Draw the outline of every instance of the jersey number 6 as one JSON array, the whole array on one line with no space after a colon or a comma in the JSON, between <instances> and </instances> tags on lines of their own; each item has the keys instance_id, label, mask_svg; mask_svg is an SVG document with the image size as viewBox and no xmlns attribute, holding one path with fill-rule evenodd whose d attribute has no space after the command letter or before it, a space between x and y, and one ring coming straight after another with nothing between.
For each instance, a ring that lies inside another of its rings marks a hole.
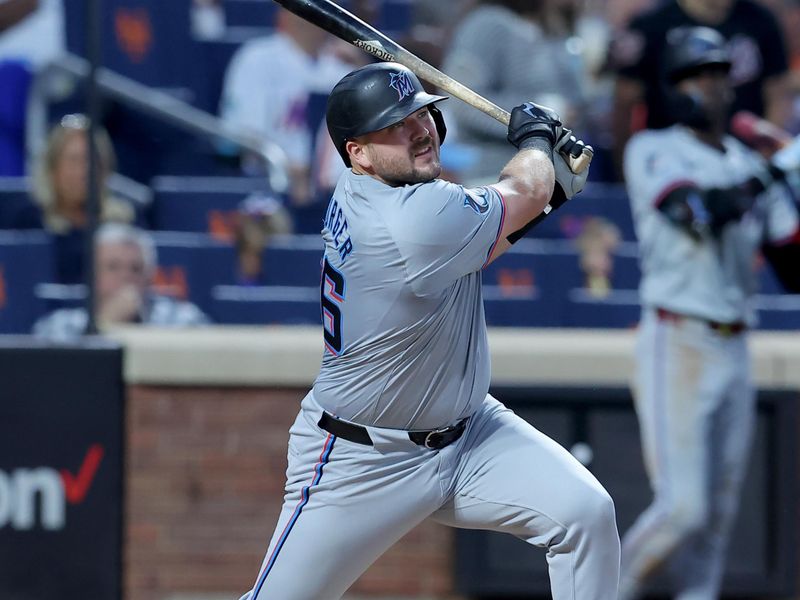
<instances>
[{"instance_id":1,"label":"jersey number 6","mask_svg":"<svg viewBox=\"0 0 800 600\"><path fill-rule=\"evenodd\" d=\"M324 259L321 281L321 306L325 345L331 353L338 356L342 353L343 347L341 322L342 318L340 306L345 297L345 280L343 275L329 264L328 259Z\"/></svg>"}]
</instances>

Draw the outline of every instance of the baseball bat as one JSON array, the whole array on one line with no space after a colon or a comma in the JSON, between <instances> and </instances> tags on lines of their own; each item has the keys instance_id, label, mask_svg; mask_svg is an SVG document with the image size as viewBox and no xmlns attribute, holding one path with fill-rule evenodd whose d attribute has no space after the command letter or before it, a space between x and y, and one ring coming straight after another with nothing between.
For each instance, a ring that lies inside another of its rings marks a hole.
<instances>
[{"instance_id":1,"label":"baseball bat","mask_svg":"<svg viewBox=\"0 0 800 600\"><path fill-rule=\"evenodd\" d=\"M347 42L367 52L380 60L401 63L421 78L492 117L507 126L510 119L509 112L501 108L418 57L356 16L329 0L274 0L279 4L296 15ZM593 150L588 146L579 157L567 159L573 172L580 173L588 167L593 155Z\"/></svg>"},{"instance_id":2,"label":"baseball bat","mask_svg":"<svg viewBox=\"0 0 800 600\"><path fill-rule=\"evenodd\" d=\"M785 173L800 172L800 136L793 136L788 132L772 123L748 111L739 111L733 115L731 122L731 132L749 145L767 150L770 155L770 162Z\"/></svg>"},{"instance_id":3,"label":"baseball bat","mask_svg":"<svg viewBox=\"0 0 800 600\"><path fill-rule=\"evenodd\" d=\"M792 140L792 136L783 129L751 112L742 110L735 113L731 120L731 131L746 143L758 147L762 147L773 152L789 144Z\"/></svg>"}]
</instances>

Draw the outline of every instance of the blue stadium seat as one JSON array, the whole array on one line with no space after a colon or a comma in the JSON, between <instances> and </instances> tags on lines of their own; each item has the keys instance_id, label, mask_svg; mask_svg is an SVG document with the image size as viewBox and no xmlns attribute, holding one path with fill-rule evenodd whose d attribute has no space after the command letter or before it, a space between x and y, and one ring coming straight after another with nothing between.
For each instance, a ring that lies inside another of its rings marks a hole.
<instances>
[{"instance_id":1,"label":"blue stadium seat","mask_svg":"<svg viewBox=\"0 0 800 600\"><path fill-rule=\"evenodd\" d=\"M287 236L283 238L275 238L264 251L263 258L264 280L267 285L284 286L305 286L309 287L320 286L321 261L323 256L323 244L321 238L315 235L305 236Z\"/></svg>"},{"instance_id":2,"label":"blue stadium seat","mask_svg":"<svg viewBox=\"0 0 800 600\"><path fill-rule=\"evenodd\" d=\"M30 204L29 193L29 180L24 177L0 177L0 229L8 229L13 228L16 220L16 216Z\"/></svg>"},{"instance_id":3,"label":"blue stadium seat","mask_svg":"<svg viewBox=\"0 0 800 600\"><path fill-rule=\"evenodd\" d=\"M631 211L628 198L623 186L616 184L607 184L595 182L589 182L581 193L564 205L531 231L528 235L534 238L575 238L580 232L584 221L590 217L602 217L609 220L619 228L622 239L628 241L636 240Z\"/></svg>"},{"instance_id":4,"label":"blue stadium seat","mask_svg":"<svg viewBox=\"0 0 800 600\"><path fill-rule=\"evenodd\" d=\"M641 277L637 245L632 242L623 242L613 254L613 272L611 278L611 284L613 289L618 290L637 290Z\"/></svg>"},{"instance_id":5,"label":"blue stadium seat","mask_svg":"<svg viewBox=\"0 0 800 600\"><path fill-rule=\"evenodd\" d=\"M190 233L156 232L154 236L157 248L159 269L156 275L156 288L162 293L193 301L205 311L209 310L211 301L211 291L214 286L228 283L233 280L235 273L236 256L234 247L230 244L216 241L204 234Z\"/></svg>"},{"instance_id":6,"label":"blue stadium seat","mask_svg":"<svg viewBox=\"0 0 800 600\"><path fill-rule=\"evenodd\" d=\"M264 27L273 25L277 6L272 0L224 0L223 7L225 12L226 24L229 26Z\"/></svg>"},{"instance_id":7,"label":"blue stadium seat","mask_svg":"<svg viewBox=\"0 0 800 600\"><path fill-rule=\"evenodd\" d=\"M318 286L310 287L263 286L249 287L223 285L213 288L209 314L217 323L230 324L305 324L316 325L320 324L320 291Z\"/></svg>"},{"instance_id":8,"label":"blue stadium seat","mask_svg":"<svg viewBox=\"0 0 800 600\"><path fill-rule=\"evenodd\" d=\"M582 289L585 277L580 267L580 255L571 240L541 240L523 239L485 269L483 275L487 322L491 325L511 325L545 327L630 327L639 320L638 288L640 275L636 244L622 242L614 255L614 271L611 279L612 293L602 301L592 298Z\"/></svg>"},{"instance_id":9,"label":"blue stadium seat","mask_svg":"<svg viewBox=\"0 0 800 600\"><path fill-rule=\"evenodd\" d=\"M103 36L103 64L112 70L150 86L165 88L190 87L187 78L191 65L196 61L194 40L191 35L190 22L191 0L108 0L101 4L108 34Z\"/></svg>"},{"instance_id":10,"label":"blue stadium seat","mask_svg":"<svg viewBox=\"0 0 800 600\"><path fill-rule=\"evenodd\" d=\"M487 323L494 326L563 327L563 316L564 299L569 288L579 286L582 278L576 253L570 242L555 240L539 240L523 239L488 266L483 273L484 295Z\"/></svg>"},{"instance_id":11,"label":"blue stadium seat","mask_svg":"<svg viewBox=\"0 0 800 600\"><path fill-rule=\"evenodd\" d=\"M382 0L380 3L376 28L381 31L386 32L391 37L401 33L409 32L413 23L414 0Z\"/></svg>"},{"instance_id":12,"label":"blue stadium seat","mask_svg":"<svg viewBox=\"0 0 800 600\"><path fill-rule=\"evenodd\" d=\"M639 302L638 290L620 290L612 291L606 296L600 298L594 297L584 289L571 289L568 294L568 301L566 305L564 326L568 327L589 328L631 328L636 326L639 322L641 310Z\"/></svg>"},{"instance_id":13,"label":"blue stadium seat","mask_svg":"<svg viewBox=\"0 0 800 600\"><path fill-rule=\"evenodd\" d=\"M35 320L47 312L48 308L46 301L37 294L37 285L53 280L53 257L51 241L48 235L40 231L30 231L22 232L9 231L0 233L0 333L28 334Z\"/></svg>"},{"instance_id":14,"label":"blue stadium seat","mask_svg":"<svg viewBox=\"0 0 800 600\"><path fill-rule=\"evenodd\" d=\"M214 215L228 214L236 210L240 202L254 191L267 191L268 185L265 179L244 177L189 177L161 176L153 179L151 185L154 191L152 220L154 229L168 231L207 232L212 229Z\"/></svg>"}]
</instances>

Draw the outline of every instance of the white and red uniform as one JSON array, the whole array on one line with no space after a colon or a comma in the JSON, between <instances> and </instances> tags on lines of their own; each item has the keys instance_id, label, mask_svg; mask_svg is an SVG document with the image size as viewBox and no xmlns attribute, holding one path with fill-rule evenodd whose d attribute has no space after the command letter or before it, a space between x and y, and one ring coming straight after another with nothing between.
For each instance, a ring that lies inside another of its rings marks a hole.
<instances>
[{"instance_id":1,"label":"white and red uniform","mask_svg":"<svg viewBox=\"0 0 800 600\"><path fill-rule=\"evenodd\" d=\"M668 561L672 565L677 600L712 600L718 597L726 546L748 457L754 422L754 393L746 331L756 323L752 300L756 287L755 258L762 244L792 238L798 230L798 213L784 186L773 184L757 197L752 209L716 234L693 236L670 220L657 207L672 190L688 184L700 189L729 188L752 177L765 168L762 158L730 136L723 139L724 152L701 142L688 127L674 126L666 129L642 131L631 139L625 152L625 173L640 249L642 276L640 288L643 316L638 335L634 392L646 465L655 499L624 537L620 600L636 598L649 575Z\"/></svg>"}]
</instances>

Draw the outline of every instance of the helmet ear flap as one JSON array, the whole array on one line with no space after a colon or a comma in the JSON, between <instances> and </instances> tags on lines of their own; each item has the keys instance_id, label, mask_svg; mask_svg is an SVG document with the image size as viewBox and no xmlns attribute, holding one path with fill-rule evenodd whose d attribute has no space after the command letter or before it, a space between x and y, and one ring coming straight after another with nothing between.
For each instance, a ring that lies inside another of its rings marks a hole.
<instances>
[{"instance_id":1,"label":"helmet ear flap","mask_svg":"<svg viewBox=\"0 0 800 600\"><path fill-rule=\"evenodd\" d=\"M443 114L439 108L432 104L428 107L430 112L436 126L440 145L444 142L447 132L447 128L445 123Z\"/></svg>"},{"instance_id":2,"label":"helmet ear flap","mask_svg":"<svg viewBox=\"0 0 800 600\"><path fill-rule=\"evenodd\" d=\"M346 167L351 168L352 166L349 156L347 152L346 147L347 140L344 140L341 145L337 147L337 151L338 151L346 166Z\"/></svg>"}]
</instances>

